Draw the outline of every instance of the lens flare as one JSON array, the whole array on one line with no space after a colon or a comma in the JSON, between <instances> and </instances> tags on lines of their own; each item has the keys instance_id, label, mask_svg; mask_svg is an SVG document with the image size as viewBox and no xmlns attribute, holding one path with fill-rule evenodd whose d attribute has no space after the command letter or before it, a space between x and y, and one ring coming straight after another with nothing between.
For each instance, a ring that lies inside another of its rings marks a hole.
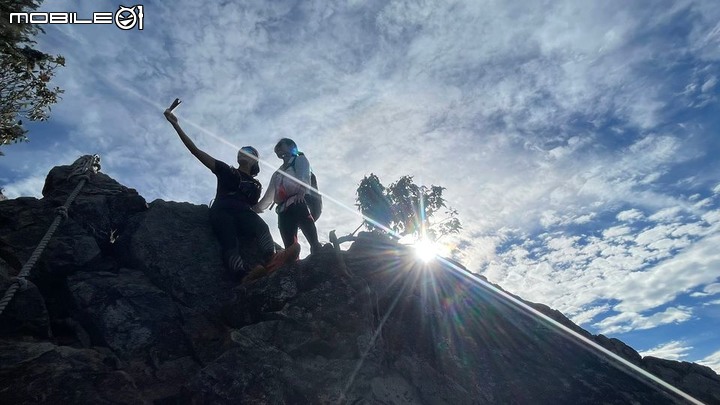
<instances>
[{"instance_id":1,"label":"lens flare","mask_svg":"<svg viewBox=\"0 0 720 405\"><path fill-rule=\"evenodd\" d=\"M417 257L424 262L427 263L433 260L438 254L438 247L433 242L428 239L421 239L414 244L414 247Z\"/></svg>"}]
</instances>

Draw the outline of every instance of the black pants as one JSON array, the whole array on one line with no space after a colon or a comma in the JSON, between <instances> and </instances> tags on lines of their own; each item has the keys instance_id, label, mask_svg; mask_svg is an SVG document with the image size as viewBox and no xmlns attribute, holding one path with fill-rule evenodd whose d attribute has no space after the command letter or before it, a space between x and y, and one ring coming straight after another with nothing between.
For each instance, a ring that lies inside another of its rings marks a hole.
<instances>
[{"instance_id":1,"label":"black pants","mask_svg":"<svg viewBox=\"0 0 720 405\"><path fill-rule=\"evenodd\" d=\"M236 272L247 271L247 267L239 253L238 238L249 239L255 238L257 240L262 258L266 261L270 259L275 252L275 244L270 233L268 225L262 220L258 214L249 209L237 209L211 208L209 215L211 226L221 245L223 261L229 270Z\"/></svg>"},{"instance_id":2,"label":"black pants","mask_svg":"<svg viewBox=\"0 0 720 405\"><path fill-rule=\"evenodd\" d=\"M313 219L305 202L299 201L286 208L284 211L278 214L278 226L285 248L296 242L298 229L302 230L303 233L311 247L311 253L316 251L320 246L316 227Z\"/></svg>"}]
</instances>

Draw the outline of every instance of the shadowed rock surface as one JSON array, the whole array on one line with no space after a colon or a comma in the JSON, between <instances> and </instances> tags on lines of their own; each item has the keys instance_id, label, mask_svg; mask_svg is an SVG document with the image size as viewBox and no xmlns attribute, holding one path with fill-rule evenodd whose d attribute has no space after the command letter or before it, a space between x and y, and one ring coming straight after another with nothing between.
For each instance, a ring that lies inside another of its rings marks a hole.
<instances>
[{"instance_id":1,"label":"shadowed rock surface","mask_svg":"<svg viewBox=\"0 0 720 405\"><path fill-rule=\"evenodd\" d=\"M135 192L100 172L90 178L33 270L28 287L17 294L0 318L0 404L48 403L103 404L248 403L291 404L321 403L384 404L667 404L686 402L629 374L626 370L501 298L491 286L469 281L467 271L438 262L418 264L409 250L377 234L362 233L347 251L337 252L330 247L245 286L222 268L219 246L208 224L208 207L157 200L149 204ZM40 200L28 197L0 202L0 295L4 293L55 217L55 207L62 205L79 180L69 177L71 166L58 166L50 172ZM720 377L706 366L642 357L619 340L592 335L543 304L530 306L707 403L720 403ZM245 241L245 253L253 257L253 241Z\"/></svg>"}]
</instances>

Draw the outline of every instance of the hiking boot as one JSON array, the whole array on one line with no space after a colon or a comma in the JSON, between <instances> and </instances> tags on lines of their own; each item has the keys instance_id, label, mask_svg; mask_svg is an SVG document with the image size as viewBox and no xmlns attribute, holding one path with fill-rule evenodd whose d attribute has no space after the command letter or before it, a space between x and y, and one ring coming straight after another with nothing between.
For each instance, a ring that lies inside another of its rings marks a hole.
<instances>
[{"instance_id":1,"label":"hiking boot","mask_svg":"<svg viewBox=\"0 0 720 405\"><path fill-rule=\"evenodd\" d=\"M299 243L297 242L296 242L285 250L288 252L289 257L287 263L291 263L296 261L299 260L299 256L301 251L301 247Z\"/></svg>"},{"instance_id":2,"label":"hiking boot","mask_svg":"<svg viewBox=\"0 0 720 405\"><path fill-rule=\"evenodd\" d=\"M242 280L242 285L270 274L265 266L259 264L254 266Z\"/></svg>"},{"instance_id":3,"label":"hiking boot","mask_svg":"<svg viewBox=\"0 0 720 405\"><path fill-rule=\"evenodd\" d=\"M300 252L300 245L296 242L287 248L287 249L276 252L265 266L270 274L283 265L294 262L298 259Z\"/></svg>"}]
</instances>

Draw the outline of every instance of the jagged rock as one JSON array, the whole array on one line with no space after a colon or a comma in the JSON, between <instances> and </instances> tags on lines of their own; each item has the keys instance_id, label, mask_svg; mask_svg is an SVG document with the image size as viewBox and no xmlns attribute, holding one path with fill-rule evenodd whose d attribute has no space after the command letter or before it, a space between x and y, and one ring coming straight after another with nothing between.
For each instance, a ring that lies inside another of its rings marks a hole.
<instances>
[{"instance_id":1,"label":"jagged rock","mask_svg":"<svg viewBox=\"0 0 720 405\"><path fill-rule=\"evenodd\" d=\"M134 217L127 232L120 236L119 247L127 265L144 271L156 285L160 286L177 301L188 307L211 310L232 299L233 295L232 290L239 280L229 275L224 269L220 255L220 249L209 225L207 207L183 203L168 202L157 200L151 203L148 211Z\"/></svg>"},{"instance_id":2,"label":"jagged rock","mask_svg":"<svg viewBox=\"0 0 720 405\"><path fill-rule=\"evenodd\" d=\"M339 252L330 247L244 286L221 266L220 249L207 220L208 207L157 200L148 205L137 193L101 173L91 175L30 277L38 288L27 304L21 295L16 303L25 314L21 325L0 340L0 403L237 403L476 404L572 403L576 404L677 403L681 400L632 376L612 362L514 304L478 275L471 275L465 267L436 262L425 265L415 261L412 251L386 236L362 232L348 251ZM77 167L63 166L51 170L41 200L24 198L0 202L0 257L7 263L4 280L17 274L79 179L67 177ZM644 367L708 403L718 403L719 376L702 366L640 358L636 352L618 340L589 334L556 311L542 304L526 303L561 324ZM256 262L254 241L243 241L243 252ZM53 333L37 333L48 326ZM46 313L38 309L45 301Z\"/></svg>"},{"instance_id":3,"label":"jagged rock","mask_svg":"<svg viewBox=\"0 0 720 405\"><path fill-rule=\"evenodd\" d=\"M177 307L167 294L155 287L143 272L121 268L116 272L81 272L68 277L68 285L78 311L86 318L85 322L93 326L96 340L126 358L132 357L138 353L144 353L153 348L163 348L158 354L161 362L188 352L180 326L180 314Z\"/></svg>"},{"instance_id":4,"label":"jagged rock","mask_svg":"<svg viewBox=\"0 0 720 405\"><path fill-rule=\"evenodd\" d=\"M56 216L54 210L56 206L50 202L27 197L23 197L11 200L0 201L0 257L13 269L10 275L14 277L28 260L40 241L43 237Z\"/></svg>"},{"instance_id":5,"label":"jagged rock","mask_svg":"<svg viewBox=\"0 0 720 405\"><path fill-rule=\"evenodd\" d=\"M615 338L608 338L601 334L595 337L595 341L602 346L607 349L636 364L640 364L642 361L642 356L636 351L621 341Z\"/></svg>"},{"instance_id":6,"label":"jagged rock","mask_svg":"<svg viewBox=\"0 0 720 405\"><path fill-rule=\"evenodd\" d=\"M75 188L78 183L85 177L86 183L83 188L82 193L87 196L94 195L117 195L122 194L127 195L138 196L136 190L125 187L107 175L101 172L93 173L90 166L86 166L85 170L80 170L90 156L86 155L77 159L72 165L57 166L52 169L47 176L43 187L42 194L46 199L55 200L64 203L65 199Z\"/></svg>"},{"instance_id":7,"label":"jagged rock","mask_svg":"<svg viewBox=\"0 0 720 405\"><path fill-rule=\"evenodd\" d=\"M106 364L106 358L97 351L60 346L47 342L31 342L0 340L0 402L7 404L136 404L150 403L141 396L130 377L123 370L117 370Z\"/></svg>"},{"instance_id":8,"label":"jagged rock","mask_svg":"<svg viewBox=\"0 0 720 405\"><path fill-rule=\"evenodd\" d=\"M290 356L262 342L245 337L238 333L235 338L238 346L226 352L214 362L203 369L190 383L187 390L192 397L194 403L310 403L307 398L303 398L300 393L294 391L290 384L290 376L284 373L290 372L289 368L292 362Z\"/></svg>"},{"instance_id":9,"label":"jagged rock","mask_svg":"<svg viewBox=\"0 0 720 405\"><path fill-rule=\"evenodd\" d=\"M33 283L28 281L26 286L17 290L13 299L5 309L2 316L0 316L0 336L4 337L28 335L43 338L50 338L50 325L48 312L46 308L44 300L38 289ZM10 278L0 275L0 294L3 294L9 289L13 282Z\"/></svg>"},{"instance_id":10,"label":"jagged rock","mask_svg":"<svg viewBox=\"0 0 720 405\"><path fill-rule=\"evenodd\" d=\"M674 361L656 358L651 356L647 356L642 359L643 365L647 370L668 382L678 387L682 387L687 393L703 400L707 403L720 404L720 376L708 367L693 363Z\"/></svg>"},{"instance_id":11,"label":"jagged rock","mask_svg":"<svg viewBox=\"0 0 720 405\"><path fill-rule=\"evenodd\" d=\"M234 347L209 365L189 384L187 392L193 392L196 403L242 401L246 402L295 403L327 403L362 398L357 392L360 385L346 391L347 380L358 368L365 375L375 375L380 370L375 363L369 362L362 367L361 357L372 358L373 354L369 352L375 320L371 298L360 280L350 280L341 272L336 271L337 259L332 248L325 248L308 260L281 269L267 277L236 289L237 299L226 308L227 322L238 329L232 333Z\"/></svg>"},{"instance_id":12,"label":"jagged rock","mask_svg":"<svg viewBox=\"0 0 720 405\"><path fill-rule=\"evenodd\" d=\"M136 384L146 398L154 399L174 396L178 394L177 380L188 380L200 367L194 358L191 345L185 331L183 316L179 307L168 294L157 288L143 272L120 267L115 271L80 272L68 277L68 287L76 305L76 315L86 327L94 344L110 348L126 366L127 372L135 378Z\"/></svg>"}]
</instances>

